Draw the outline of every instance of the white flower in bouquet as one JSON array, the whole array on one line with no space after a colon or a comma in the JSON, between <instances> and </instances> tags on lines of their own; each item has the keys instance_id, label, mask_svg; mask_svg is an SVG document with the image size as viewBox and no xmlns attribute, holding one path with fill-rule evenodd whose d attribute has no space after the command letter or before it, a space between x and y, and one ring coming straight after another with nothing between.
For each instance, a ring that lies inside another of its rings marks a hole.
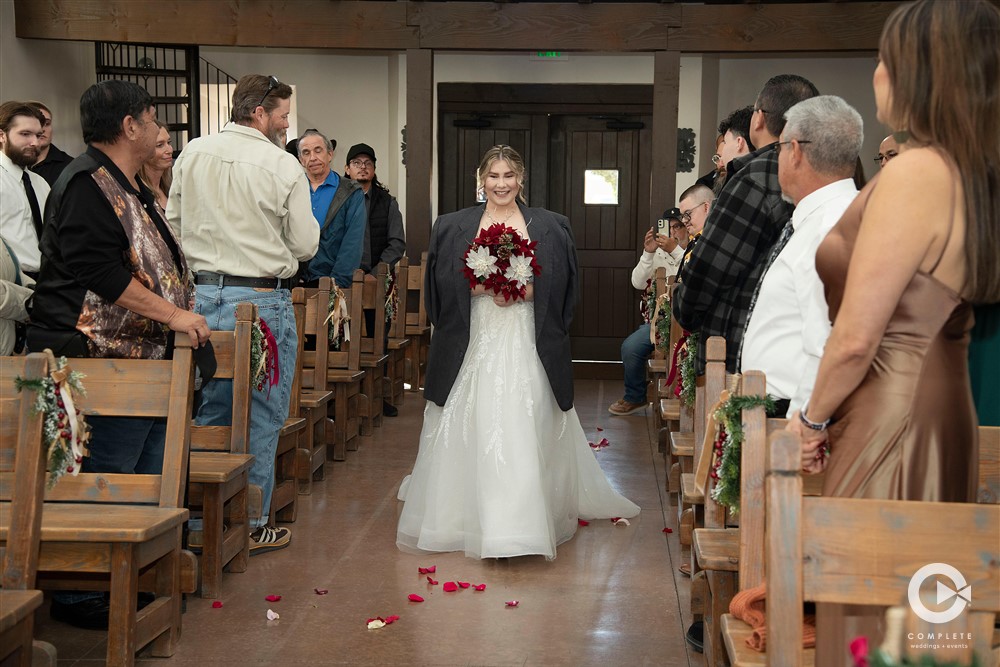
<instances>
[{"instance_id":1,"label":"white flower in bouquet","mask_svg":"<svg viewBox=\"0 0 1000 667\"><path fill-rule=\"evenodd\" d=\"M491 255L489 247L479 247L474 249L470 250L466 258L466 264L474 273L477 278L481 279L485 278L495 271L496 267L497 258Z\"/></svg>"},{"instance_id":2,"label":"white flower in bouquet","mask_svg":"<svg viewBox=\"0 0 1000 667\"><path fill-rule=\"evenodd\" d=\"M532 276L533 272L530 258L522 256L511 256L509 266L505 273L505 277L509 280L516 283L520 287L524 287Z\"/></svg>"}]
</instances>

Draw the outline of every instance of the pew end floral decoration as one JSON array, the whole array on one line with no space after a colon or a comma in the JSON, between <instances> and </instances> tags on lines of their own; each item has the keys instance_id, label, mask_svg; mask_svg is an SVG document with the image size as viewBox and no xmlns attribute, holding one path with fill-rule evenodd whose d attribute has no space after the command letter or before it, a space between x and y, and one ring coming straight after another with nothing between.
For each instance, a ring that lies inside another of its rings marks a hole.
<instances>
[{"instance_id":1,"label":"pew end floral decoration","mask_svg":"<svg viewBox=\"0 0 1000 667\"><path fill-rule=\"evenodd\" d=\"M694 407L696 392L695 352L699 339L698 334L685 332L678 340L675 345L671 356L671 366L666 382L668 386L673 385L675 394L686 407Z\"/></svg>"},{"instance_id":2,"label":"pew end floral decoration","mask_svg":"<svg viewBox=\"0 0 1000 667\"><path fill-rule=\"evenodd\" d=\"M350 329L349 325L350 319L346 297L342 289L334 283L330 292L328 308L329 312L325 322L328 326L328 339L332 350L340 351L342 341L350 342Z\"/></svg>"},{"instance_id":3,"label":"pew end floral decoration","mask_svg":"<svg viewBox=\"0 0 1000 667\"><path fill-rule=\"evenodd\" d=\"M713 467L708 474L715 484L711 494L713 499L734 514L739 513L740 499L741 451L745 437L743 429L742 418L743 411L761 407L766 411L774 409L774 399L769 395L755 395L743 396L735 395L730 397L714 412L714 418L717 425L716 437L713 447Z\"/></svg>"},{"instance_id":4,"label":"pew end floral decoration","mask_svg":"<svg viewBox=\"0 0 1000 667\"><path fill-rule=\"evenodd\" d=\"M385 304L385 320L388 324L395 320L398 310L399 300L399 296L397 288L397 282L395 274L391 269L386 273L385 284L385 291L386 295Z\"/></svg>"},{"instance_id":5,"label":"pew end floral decoration","mask_svg":"<svg viewBox=\"0 0 1000 667\"><path fill-rule=\"evenodd\" d=\"M41 414L43 418L43 441L47 449L48 475L47 487L51 489L64 474L79 475L83 457L88 455L86 445L90 438L90 429L83 415L76 408L75 397L87 395L82 382L84 374L71 370L65 357L55 358L51 350L46 349L45 353L48 358L49 373L46 377L28 380L18 377L14 380L16 389L34 391L36 396L32 414Z\"/></svg>"},{"instance_id":6,"label":"pew end floral decoration","mask_svg":"<svg viewBox=\"0 0 1000 667\"><path fill-rule=\"evenodd\" d=\"M266 384L269 394L271 387L278 384L279 378L278 351L277 342L275 337L264 320L258 317L251 330L251 385L259 391L263 391Z\"/></svg>"},{"instance_id":7,"label":"pew end floral decoration","mask_svg":"<svg viewBox=\"0 0 1000 667\"><path fill-rule=\"evenodd\" d=\"M534 252L537 242L525 240L516 230L501 223L496 223L482 230L472 242L464 255L463 275L468 279L471 289L481 285L487 290L496 295L502 294L507 301L525 298L527 286L541 271L541 266L537 263Z\"/></svg>"}]
</instances>

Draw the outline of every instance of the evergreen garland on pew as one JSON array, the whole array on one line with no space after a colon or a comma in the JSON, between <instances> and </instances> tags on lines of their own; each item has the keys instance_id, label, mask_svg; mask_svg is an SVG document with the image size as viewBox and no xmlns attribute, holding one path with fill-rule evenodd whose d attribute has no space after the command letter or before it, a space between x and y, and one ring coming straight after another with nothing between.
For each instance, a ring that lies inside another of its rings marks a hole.
<instances>
[{"instance_id":1,"label":"evergreen garland on pew","mask_svg":"<svg viewBox=\"0 0 1000 667\"><path fill-rule=\"evenodd\" d=\"M740 497L741 451L744 435L742 423L742 411L762 407L766 410L774 410L774 399L769 395L759 395L743 396L731 396L713 415L719 427L715 444L715 458L714 467L710 474L715 483L711 496L718 503L725 506L734 515L739 512Z\"/></svg>"},{"instance_id":2,"label":"evergreen garland on pew","mask_svg":"<svg viewBox=\"0 0 1000 667\"><path fill-rule=\"evenodd\" d=\"M691 407L695 405L696 391L695 352L698 346L699 338L698 333L692 333L687 336L686 342L680 352L680 372L681 376L680 380L681 386L680 398L684 405Z\"/></svg>"},{"instance_id":3,"label":"evergreen garland on pew","mask_svg":"<svg viewBox=\"0 0 1000 667\"><path fill-rule=\"evenodd\" d=\"M15 387L19 392L26 389L35 392L34 414L43 414L43 442L46 447L49 476L46 486L51 489L64 474L79 475L82 458L88 454L86 446L90 436L89 428L82 414L77 411L74 402L74 394L87 395L81 380L86 376L67 367L67 359L61 356L57 361L48 349L50 374L46 377L29 380L18 377L14 379Z\"/></svg>"},{"instance_id":4,"label":"evergreen garland on pew","mask_svg":"<svg viewBox=\"0 0 1000 667\"><path fill-rule=\"evenodd\" d=\"M665 355L669 355L671 314L670 307L669 291L656 297L655 301L656 315L656 347L660 349Z\"/></svg>"}]
</instances>

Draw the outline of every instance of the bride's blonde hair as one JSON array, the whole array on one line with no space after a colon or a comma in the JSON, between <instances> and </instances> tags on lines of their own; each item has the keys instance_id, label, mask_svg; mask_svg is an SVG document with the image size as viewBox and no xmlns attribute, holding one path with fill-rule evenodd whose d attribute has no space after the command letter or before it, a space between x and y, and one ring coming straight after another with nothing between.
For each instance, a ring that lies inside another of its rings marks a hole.
<instances>
[{"instance_id":1,"label":"bride's blonde hair","mask_svg":"<svg viewBox=\"0 0 1000 667\"><path fill-rule=\"evenodd\" d=\"M488 150L483 157L477 171L478 190L482 190L485 179L493 163L500 160L506 161L515 174L519 188L518 197L522 203L527 204L525 194L525 177L526 171L523 159L510 145L496 145Z\"/></svg>"}]
</instances>

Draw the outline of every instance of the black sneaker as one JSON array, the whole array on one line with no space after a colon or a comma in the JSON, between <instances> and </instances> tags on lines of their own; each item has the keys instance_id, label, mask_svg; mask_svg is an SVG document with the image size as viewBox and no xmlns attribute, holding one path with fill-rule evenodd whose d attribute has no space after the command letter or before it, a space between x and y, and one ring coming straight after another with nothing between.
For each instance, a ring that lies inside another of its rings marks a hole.
<instances>
[{"instance_id":1,"label":"black sneaker","mask_svg":"<svg viewBox=\"0 0 1000 667\"><path fill-rule=\"evenodd\" d=\"M383 407L382 414L386 417L394 417L398 416L398 409L389 402L383 401Z\"/></svg>"},{"instance_id":2,"label":"black sneaker","mask_svg":"<svg viewBox=\"0 0 1000 667\"><path fill-rule=\"evenodd\" d=\"M93 630L108 630L110 605L108 600L103 595L74 603L63 603L55 599L51 600L50 615L52 619L79 628Z\"/></svg>"},{"instance_id":3,"label":"black sneaker","mask_svg":"<svg viewBox=\"0 0 1000 667\"><path fill-rule=\"evenodd\" d=\"M290 544L291 532L288 528L273 528L266 526L262 526L251 533L250 538L249 555L254 555L284 548Z\"/></svg>"},{"instance_id":4,"label":"black sneaker","mask_svg":"<svg viewBox=\"0 0 1000 667\"><path fill-rule=\"evenodd\" d=\"M703 621L695 621L688 629L686 633L685 638L689 646L695 651L702 654L704 646L703 641L704 628Z\"/></svg>"}]
</instances>

